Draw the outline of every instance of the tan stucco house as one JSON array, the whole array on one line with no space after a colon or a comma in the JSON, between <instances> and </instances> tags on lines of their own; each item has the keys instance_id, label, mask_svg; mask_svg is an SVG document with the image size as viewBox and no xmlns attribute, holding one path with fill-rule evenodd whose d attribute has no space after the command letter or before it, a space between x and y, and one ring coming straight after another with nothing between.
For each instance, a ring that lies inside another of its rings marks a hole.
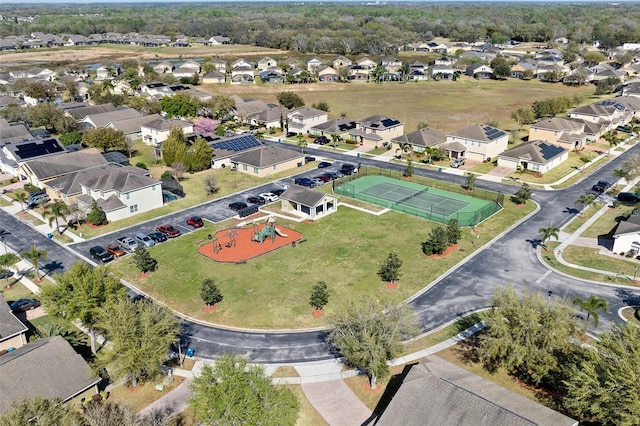
<instances>
[{"instance_id":1,"label":"tan stucco house","mask_svg":"<svg viewBox=\"0 0 640 426\"><path fill-rule=\"evenodd\" d=\"M269 177L274 174L300 166L304 163L304 154L300 152L276 146L263 146L257 149L245 152L231 158L231 162L235 170L244 173L260 177Z\"/></svg>"},{"instance_id":2,"label":"tan stucco house","mask_svg":"<svg viewBox=\"0 0 640 426\"><path fill-rule=\"evenodd\" d=\"M391 143L392 139L403 135L404 129L404 124L398 120L380 115L374 115L358 121L356 129L349 131L349 137L357 141L362 145L373 148L378 147L386 143Z\"/></svg>"},{"instance_id":3,"label":"tan stucco house","mask_svg":"<svg viewBox=\"0 0 640 426\"><path fill-rule=\"evenodd\" d=\"M573 120L568 118L553 117L540 120L530 125L529 140L541 140L563 146L569 149L581 149L586 141L585 124L577 120Z\"/></svg>"},{"instance_id":4,"label":"tan stucco house","mask_svg":"<svg viewBox=\"0 0 640 426\"><path fill-rule=\"evenodd\" d=\"M287 113L288 121L289 131L306 134L310 133L311 128L319 124L326 123L328 119L328 112L314 108L304 106L292 110Z\"/></svg>"},{"instance_id":5,"label":"tan stucco house","mask_svg":"<svg viewBox=\"0 0 640 426\"><path fill-rule=\"evenodd\" d=\"M328 215L337 211L338 201L336 196L311 189L298 185L293 185L281 194L281 205L283 212L287 212L311 220L316 220Z\"/></svg>"},{"instance_id":6,"label":"tan stucco house","mask_svg":"<svg viewBox=\"0 0 640 426\"><path fill-rule=\"evenodd\" d=\"M569 152L566 148L543 141L529 141L505 151L498 155L498 160L497 165L514 169L528 170L543 174L550 170L561 163L567 160Z\"/></svg>"},{"instance_id":7,"label":"tan stucco house","mask_svg":"<svg viewBox=\"0 0 640 426\"><path fill-rule=\"evenodd\" d=\"M469 159L479 161L483 161L494 158L507 149L508 143L508 135L506 132L491 126L483 124L475 124L451 133L447 135L447 139L444 148L449 150L451 159L460 156ZM456 156L453 150L454 146L464 147L464 152Z\"/></svg>"}]
</instances>

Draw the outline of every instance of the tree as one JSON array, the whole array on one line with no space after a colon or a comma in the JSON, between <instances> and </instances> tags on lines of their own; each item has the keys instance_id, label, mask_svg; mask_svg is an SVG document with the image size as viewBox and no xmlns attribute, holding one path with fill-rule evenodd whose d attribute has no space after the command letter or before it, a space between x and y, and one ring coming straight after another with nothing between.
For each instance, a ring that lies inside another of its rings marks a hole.
<instances>
[{"instance_id":1,"label":"tree","mask_svg":"<svg viewBox=\"0 0 640 426\"><path fill-rule=\"evenodd\" d=\"M194 124L194 131L197 133L214 133L217 128L220 124L220 120L215 120L208 118L204 117L200 117Z\"/></svg>"},{"instance_id":2,"label":"tree","mask_svg":"<svg viewBox=\"0 0 640 426\"><path fill-rule=\"evenodd\" d=\"M572 340L578 335L578 326L573 309L565 303L548 301L539 294L525 291L520 298L511 286L496 289L491 304L492 308L485 315L485 332L481 337L477 354L489 371L502 367L522 380L536 384L560 372L578 349Z\"/></svg>"},{"instance_id":3,"label":"tree","mask_svg":"<svg viewBox=\"0 0 640 426\"><path fill-rule=\"evenodd\" d=\"M430 233L426 241L421 243L422 250L425 255L442 254L447 249L450 244L447 230L443 227L435 227Z\"/></svg>"},{"instance_id":4,"label":"tree","mask_svg":"<svg viewBox=\"0 0 640 426\"><path fill-rule=\"evenodd\" d=\"M566 391L563 401L564 408L583 423L609 425L635 425L640 414L640 392L637 366L640 361L640 328L630 322L621 326L613 324L611 330L599 334L597 341L589 344L594 348L587 348L582 359L565 367L568 371L567 378L563 381Z\"/></svg>"},{"instance_id":5,"label":"tree","mask_svg":"<svg viewBox=\"0 0 640 426\"><path fill-rule=\"evenodd\" d=\"M613 172L613 176L618 178L621 179L628 180L629 174L629 172L623 169L615 169Z\"/></svg>"},{"instance_id":6,"label":"tree","mask_svg":"<svg viewBox=\"0 0 640 426\"><path fill-rule=\"evenodd\" d=\"M322 281L318 281L312 288L310 297L309 302L311 306L318 310L322 310L328 302L329 298L329 293L326 282Z\"/></svg>"},{"instance_id":7,"label":"tree","mask_svg":"<svg viewBox=\"0 0 640 426\"><path fill-rule=\"evenodd\" d=\"M587 163L591 162L592 158L590 154L588 153L584 153L580 155L579 160L583 163L581 169L582 172L586 166Z\"/></svg>"},{"instance_id":8,"label":"tree","mask_svg":"<svg viewBox=\"0 0 640 426\"><path fill-rule=\"evenodd\" d=\"M583 205L584 207L582 214L595 202L595 198L594 194L581 194L579 198L578 199L574 201L574 205Z\"/></svg>"},{"instance_id":9,"label":"tree","mask_svg":"<svg viewBox=\"0 0 640 426\"><path fill-rule=\"evenodd\" d=\"M476 184L477 177L475 173L470 172L466 172L465 175L465 182L464 187L468 190L472 190L475 188Z\"/></svg>"},{"instance_id":10,"label":"tree","mask_svg":"<svg viewBox=\"0 0 640 426\"><path fill-rule=\"evenodd\" d=\"M36 282L41 280L39 272L39 263L42 259L46 260L48 256L47 252L44 250L37 249L37 246L34 244L30 249L21 253L20 256L25 259L32 263L36 274Z\"/></svg>"},{"instance_id":11,"label":"tree","mask_svg":"<svg viewBox=\"0 0 640 426\"><path fill-rule=\"evenodd\" d=\"M223 300L223 296L221 292L218 288L213 279L209 278L205 278L202 283L200 293L202 300L209 306L215 305Z\"/></svg>"},{"instance_id":12,"label":"tree","mask_svg":"<svg viewBox=\"0 0 640 426\"><path fill-rule=\"evenodd\" d=\"M330 108L328 103L325 101L320 101L317 103L312 104L312 108L315 108L322 111L329 112Z\"/></svg>"},{"instance_id":13,"label":"tree","mask_svg":"<svg viewBox=\"0 0 640 426\"><path fill-rule=\"evenodd\" d=\"M204 183L207 194L208 195L212 195L218 192L220 188L217 184L216 176L214 174L210 174L205 177Z\"/></svg>"},{"instance_id":14,"label":"tree","mask_svg":"<svg viewBox=\"0 0 640 426\"><path fill-rule=\"evenodd\" d=\"M547 245L551 238L553 238L557 241L559 237L560 228L551 226L551 227L544 228L540 228L538 232L543 234L542 241L541 240L543 247L548 250L548 246Z\"/></svg>"},{"instance_id":15,"label":"tree","mask_svg":"<svg viewBox=\"0 0 640 426\"><path fill-rule=\"evenodd\" d=\"M32 127L43 127L51 132L55 132L56 128L56 121L63 119L63 112L59 110L52 104L47 102L48 103L41 103L29 108L27 116L29 125Z\"/></svg>"},{"instance_id":16,"label":"tree","mask_svg":"<svg viewBox=\"0 0 640 426\"><path fill-rule=\"evenodd\" d=\"M211 161L213 154L213 149L202 137L198 137L192 145L187 151L187 159L189 170L192 172L198 172L207 169L211 167Z\"/></svg>"},{"instance_id":17,"label":"tree","mask_svg":"<svg viewBox=\"0 0 640 426\"><path fill-rule=\"evenodd\" d=\"M402 275L400 269L403 263L396 252L391 252L387 257L379 269L378 274L384 282L388 282L392 284Z\"/></svg>"},{"instance_id":18,"label":"tree","mask_svg":"<svg viewBox=\"0 0 640 426\"><path fill-rule=\"evenodd\" d=\"M177 161L175 161L170 165L172 174L175 178L178 181L182 179L184 175L187 171L187 167L181 162Z\"/></svg>"},{"instance_id":19,"label":"tree","mask_svg":"<svg viewBox=\"0 0 640 426\"><path fill-rule=\"evenodd\" d=\"M61 400L57 399L46 399L37 397L30 399L25 399L18 403L12 403L9 411L0 416L0 424L7 426L83 426L85 422L72 404L63 404Z\"/></svg>"},{"instance_id":20,"label":"tree","mask_svg":"<svg viewBox=\"0 0 640 426\"><path fill-rule=\"evenodd\" d=\"M42 302L49 314L71 321L80 320L84 326L88 328L91 342L91 352L96 354L96 345L95 328L99 313L103 306L118 299L126 296L126 288L120 284L119 280L104 267L93 268L85 262L77 262L71 266L67 272L56 275L54 285L44 287L40 294Z\"/></svg>"},{"instance_id":21,"label":"tree","mask_svg":"<svg viewBox=\"0 0 640 426\"><path fill-rule=\"evenodd\" d=\"M82 137L82 143L87 146L91 147L95 147L102 150L103 152L124 150L126 146L126 138L124 134L121 130L116 130L109 127L97 128L84 133Z\"/></svg>"},{"instance_id":22,"label":"tree","mask_svg":"<svg viewBox=\"0 0 640 426\"><path fill-rule=\"evenodd\" d=\"M526 203L531 197L531 190L529 184L525 182L515 194L513 198L513 201L517 204L526 204Z\"/></svg>"},{"instance_id":23,"label":"tree","mask_svg":"<svg viewBox=\"0 0 640 426\"><path fill-rule=\"evenodd\" d=\"M490 62L490 66L493 70L494 78L499 79L505 79L510 76L510 72L511 73L509 64L506 58L502 56L498 56Z\"/></svg>"},{"instance_id":24,"label":"tree","mask_svg":"<svg viewBox=\"0 0 640 426\"><path fill-rule=\"evenodd\" d=\"M255 364L248 364L245 358L231 354L224 355L217 359L214 366L205 365L202 369L200 374L194 378L191 387L191 396L189 402L194 409L197 417L206 424L242 425L247 424L270 426L295 425L297 420L299 405L297 398L287 387L273 385L270 378L265 374L263 367Z\"/></svg>"},{"instance_id":25,"label":"tree","mask_svg":"<svg viewBox=\"0 0 640 426\"><path fill-rule=\"evenodd\" d=\"M85 408L83 413L87 426L109 426L113 425L126 426L143 426L147 424L144 420L140 419L136 412L129 406L125 404L117 402L105 402L101 403L91 403Z\"/></svg>"},{"instance_id":26,"label":"tree","mask_svg":"<svg viewBox=\"0 0 640 426\"><path fill-rule=\"evenodd\" d=\"M157 260L152 257L146 248L141 245L139 245L134 253L133 260L137 268L143 273L152 272L156 270L158 264Z\"/></svg>"},{"instance_id":27,"label":"tree","mask_svg":"<svg viewBox=\"0 0 640 426\"><path fill-rule=\"evenodd\" d=\"M590 317L594 317L593 318L594 327L597 327L599 323L599 318L598 311L603 310L601 311L607 312L609 308L608 301L604 298L593 295L590 295L588 299L584 299L577 297L572 300L573 304L579 306L580 310L581 310L587 313L585 320L585 331Z\"/></svg>"},{"instance_id":28,"label":"tree","mask_svg":"<svg viewBox=\"0 0 640 426\"><path fill-rule=\"evenodd\" d=\"M66 220L66 218L69 213L69 209L66 203L61 200L57 200L53 202L46 204L44 210L42 214L43 218L48 219L49 225L50 227L55 222L57 232L60 236L61 233L59 225L59 219L63 219Z\"/></svg>"},{"instance_id":29,"label":"tree","mask_svg":"<svg viewBox=\"0 0 640 426\"><path fill-rule=\"evenodd\" d=\"M8 269L8 267L18 262L19 261L19 257L13 253L7 253L0 255L0 272L3 272ZM7 274L5 278L6 280L7 287L9 287L9 282L10 276Z\"/></svg>"},{"instance_id":30,"label":"tree","mask_svg":"<svg viewBox=\"0 0 640 426\"><path fill-rule=\"evenodd\" d=\"M302 133L300 133L296 135L297 143L298 146L302 148L301 149L302 154L304 154L304 149L307 145L307 141L305 137Z\"/></svg>"},{"instance_id":31,"label":"tree","mask_svg":"<svg viewBox=\"0 0 640 426\"><path fill-rule=\"evenodd\" d=\"M412 309L406 304L394 305L389 302L379 303L371 297L365 297L347 301L345 307L335 312L329 320L331 330L328 337L330 343L340 351L350 365L366 371L370 379L370 387L375 390L377 383L377 379L386 377L389 372L387 362L398 355L402 347L402 341L415 336L419 331L419 324Z\"/></svg>"},{"instance_id":32,"label":"tree","mask_svg":"<svg viewBox=\"0 0 640 426\"><path fill-rule=\"evenodd\" d=\"M22 210L24 210L27 202L29 199L29 193L25 191L16 191L11 194L12 198L16 201L20 203L22 207Z\"/></svg>"},{"instance_id":33,"label":"tree","mask_svg":"<svg viewBox=\"0 0 640 426\"><path fill-rule=\"evenodd\" d=\"M187 141L182 128L176 127L171 130L167 139L163 143L161 152L163 160L168 167L176 161L185 162L187 155Z\"/></svg>"},{"instance_id":34,"label":"tree","mask_svg":"<svg viewBox=\"0 0 640 426\"><path fill-rule=\"evenodd\" d=\"M453 218L448 221L446 230L447 232L447 238L450 245L457 244L462 235L461 232L458 220Z\"/></svg>"},{"instance_id":35,"label":"tree","mask_svg":"<svg viewBox=\"0 0 640 426\"><path fill-rule=\"evenodd\" d=\"M82 142L82 135L80 132L74 131L72 132L64 133L59 136L59 139L61 143L65 146L74 144L78 144Z\"/></svg>"},{"instance_id":36,"label":"tree","mask_svg":"<svg viewBox=\"0 0 640 426\"><path fill-rule=\"evenodd\" d=\"M292 92L279 92L276 97L280 105L287 109L292 109L300 107L305 105L304 100L298 95Z\"/></svg>"},{"instance_id":37,"label":"tree","mask_svg":"<svg viewBox=\"0 0 640 426\"><path fill-rule=\"evenodd\" d=\"M137 386L139 380L152 380L160 374L160 367L167 358L170 346L178 341L178 336L180 329L180 323L173 313L154 303L136 303L127 298L121 298L108 304L100 310L96 327L101 330L109 340L112 346L112 350L98 352L98 365L108 369L110 377L115 381L122 380L126 383L131 383L133 387Z\"/></svg>"},{"instance_id":38,"label":"tree","mask_svg":"<svg viewBox=\"0 0 640 426\"><path fill-rule=\"evenodd\" d=\"M185 93L178 92L178 93L172 96L165 96L160 101L160 105L161 111L165 112L168 118L178 117L179 118L190 118L196 116L200 106L198 101Z\"/></svg>"},{"instance_id":39,"label":"tree","mask_svg":"<svg viewBox=\"0 0 640 426\"><path fill-rule=\"evenodd\" d=\"M606 60L606 58L604 54L600 52L594 51L589 51L583 55L583 58L590 68Z\"/></svg>"},{"instance_id":40,"label":"tree","mask_svg":"<svg viewBox=\"0 0 640 426\"><path fill-rule=\"evenodd\" d=\"M535 121L536 117L534 111L530 108L518 108L516 111L512 112L511 117L516 123L518 127L518 132L520 131L523 125L527 124L531 124Z\"/></svg>"},{"instance_id":41,"label":"tree","mask_svg":"<svg viewBox=\"0 0 640 426\"><path fill-rule=\"evenodd\" d=\"M331 146L335 149L338 144L339 139L339 135L335 133L334 133L330 135L331 139Z\"/></svg>"},{"instance_id":42,"label":"tree","mask_svg":"<svg viewBox=\"0 0 640 426\"><path fill-rule=\"evenodd\" d=\"M94 225L98 226L107 225L108 221L106 214L97 204L97 202L94 202L91 207L89 212L87 215L87 220Z\"/></svg>"},{"instance_id":43,"label":"tree","mask_svg":"<svg viewBox=\"0 0 640 426\"><path fill-rule=\"evenodd\" d=\"M627 178L633 179L640 176L640 154L634 152L627 157L627 161L623 162L622 168L627 174Z\"/></svg>"},{"instance_id":44,"label":"tree","mask_svg":"<svg viewBox=\"0 0 640 426\"><path fill-rule=\"evenodd\" d=\"M217 119L226 120L228 117L231 111L235 106L235 101L232 97L225 95L216 95L209 101L204 104L205 108L211 111L212 115Z\"/></svg>"}]
</instances>

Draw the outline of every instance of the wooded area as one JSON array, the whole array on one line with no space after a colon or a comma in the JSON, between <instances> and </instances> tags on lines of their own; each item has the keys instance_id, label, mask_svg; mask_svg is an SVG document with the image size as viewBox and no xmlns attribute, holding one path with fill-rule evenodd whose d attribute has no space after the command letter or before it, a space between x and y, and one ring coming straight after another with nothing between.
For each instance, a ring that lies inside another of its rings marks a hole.
<instances>
[{"instance_id":1,"label":"wooded area","mask_svg":"<svg viewBox=\"0 0 640 426\"><path fill-rule=\"evenodd\" d=\"M304 4L288 3L267 3L163 4L159 3L74 5L1 5L0 13L4 18L0 23L0 37L29 34L36 31L60 34L101 34L109 32L130 32L164 34L170 36L183 35L194 37L227 36L235 44L247 44L307 53L364 54L376 55L392 53L405 44L441 37L457 41L474 42L483 39L497 44L508 40L545 43L561 37L581 43L601 42L602 47L609 48L628 42L640 42L640 8L630 3L533 4L511 3L478 4L440 3L366 5L352 3ZM36 19L20 19L29 16Z\"/></svg>"}]
</instances>

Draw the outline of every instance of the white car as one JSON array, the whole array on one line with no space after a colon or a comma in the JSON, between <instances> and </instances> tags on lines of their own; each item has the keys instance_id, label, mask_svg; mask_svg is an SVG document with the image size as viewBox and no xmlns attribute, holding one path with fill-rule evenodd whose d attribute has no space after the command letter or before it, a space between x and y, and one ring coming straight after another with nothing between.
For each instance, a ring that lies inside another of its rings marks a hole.
<instances>
[{"instance_id":1,"label":"white car","mask_svg":"<svg viewBox=\"0 0 640 426\"><path fill-rule=\"evenodd\" d=\"M267 202L274 202L278 200L279 198L278 196L272 193L260 193L259 196L264 198Z\"/></svg>"},{"instance_id":2,"label":"white car","mask_svg":"<svg viewBox=\"0 0 640 426\"><path fill-rule=\"evenodd\" d=\"M463 157L459 157L455 159L454 160L451 164L452 169L453 168L457 168L465 164L465 160Z\"/></svg>"}]
</instances>

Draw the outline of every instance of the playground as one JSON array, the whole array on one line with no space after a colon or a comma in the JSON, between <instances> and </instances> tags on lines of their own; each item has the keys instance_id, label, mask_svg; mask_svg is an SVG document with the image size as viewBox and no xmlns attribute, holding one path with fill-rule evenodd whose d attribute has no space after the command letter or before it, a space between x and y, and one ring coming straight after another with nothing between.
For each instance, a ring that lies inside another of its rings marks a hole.
<instances>
[{"instance_id":1,"label":"playground","mask_svg":"<svg viewBox=\"0 0 640 426\"><path fill-rule=\"evenodd\" d=\"M203 255L217 262L226 263L243 263L251 259L286 246L295 247L302 239L302 234L289 228L277 225L275 218L269 217L257 220L252 223L239 228L230 228L219 231L199 247L198 252Z\"/></svg>"}]
</instances>

